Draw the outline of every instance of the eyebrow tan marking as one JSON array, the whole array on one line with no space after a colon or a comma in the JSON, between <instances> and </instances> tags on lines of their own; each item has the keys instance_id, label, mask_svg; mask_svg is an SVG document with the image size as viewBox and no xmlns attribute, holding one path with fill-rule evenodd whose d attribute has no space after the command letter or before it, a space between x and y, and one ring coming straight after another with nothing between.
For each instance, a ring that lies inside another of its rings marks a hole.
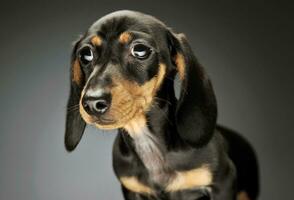
<instances>
[{"instance_id":1,"label":"eyebrow tan marking","mask_svg":"<svg viewBox=\"0 0 294 200\"><path fill-rule=\"evenodd\" d=\"M119 38L119 42L123 44L125 44L129 42L132 38L132 35L128 32L122 32L124 33L120 34Z\"/></svg>"},{"instance_id":2,"label":"eyebrow tan marking","mask_svg":"<svg viewBox=\"0 0 294 200\"><path fill-rule=\"evenodd\" d=\"M180 80L183 80L185 77L185 69L186 65L185 64L185 60L183 55L179 53L177 53L175 57L175 61L179 75Z\"/></svg>"},{"instance_id":3,"label":"eyebrow tan marking","mask_svg":"<svg viewBox=\"0 0 294 200\"><path fill-rule=\"evenodd\" d=\"M238 193L237 196L237 200L250 200L250 199L248 195L245 191L242 191Z\"/></svg>"},{"instance_id":4,"label":"eyebrow tan marking","mask_svg":"<svg viewBox=\"0 0 294 200\"><path fill-rule=\"evenodd\" d=\"M102 41L101 37L96 35L97 36L93 36L91 39L91 43L95 46L101 46L102 42Z\"/></svg>"},{"instance_id":5,"label":"eyebrow tan marking","mask_svg":"<svg viewBox=\"0 0 294 200\"><path fill-rule=\"evenodd\" d=\"M83 78L83 76L80 65L78 60L76 59L73 64L72 69L73 71L72 80L78 84L79 85L81 85Z\"/></svg>"},{"instance_id":6,"label":"eyebrow tan marking","mask_svg":"<svg viewBox=\"0 0 294 200\"><path fill-rule=\"evenodd\" d=\"M202 167L194 169L188 171L178 172L176 173L176 177L167 185L166 190L170 192L198 187L207 186L211 184L212 182L212 174L207 165L203 165Z\"/></svg>"},{"instance_id":7,"label":"eyebrow tan marking","mask_svg":"<svg viewBox=\"0 0 294 200\"><path fill-rule=\"evenodd\" d=\"M128 177L122 177L121 176L120 181L124 186L125 187L130 190L137 193L141 193L150 194L150 195L154 194L154 192L151 188L147 186L142 183L140 183L138 179L136 177L132 176Z\"/></svg>"}]
</instances>

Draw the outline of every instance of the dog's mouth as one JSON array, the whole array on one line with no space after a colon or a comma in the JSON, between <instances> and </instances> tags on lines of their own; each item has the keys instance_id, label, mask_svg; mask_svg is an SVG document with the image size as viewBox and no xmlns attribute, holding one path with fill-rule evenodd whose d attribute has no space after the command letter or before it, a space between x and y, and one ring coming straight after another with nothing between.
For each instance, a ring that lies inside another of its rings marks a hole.
<instances>
[{"instance_id":1,"label":"dog's mouth","mask_svg":"<svg viewBox=\"0 0 294 200\"><path fill-rule=\"evenodd\" d=\"M98 125L105 126L115 124L117 123L117 120L108 118L103 116L99 117L94 117L95 121L94 120L94 124L100 124Z\"/></svg>"}]
</instances>

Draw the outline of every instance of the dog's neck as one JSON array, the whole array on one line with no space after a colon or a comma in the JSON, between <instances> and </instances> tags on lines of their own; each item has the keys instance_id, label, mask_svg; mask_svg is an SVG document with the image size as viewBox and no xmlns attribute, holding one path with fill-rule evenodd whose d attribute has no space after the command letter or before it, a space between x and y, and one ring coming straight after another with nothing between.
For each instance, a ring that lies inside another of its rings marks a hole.
<instances>
[{"instance_id":1,"label":"dog's neck","mask_svg":"<svg viewBox=\"0 0 294 200\"><path fill-rule=\"evenodd\" d=\"M155 134L151 132L150 128L148 126L145 116L141 116L133 121L127 126L126 125L126 130L133 140L133 147L134 149L137 153L142 162L148 170L148 171L152 173L157 174L161 173L161 170L163 170L163 166L165 161L164 154L164 150L161 145L159 139Z\"/></svg>"},{"instance_id":2,"label":"dog's neck","mask_svg":"<svg viewBox=\"0 0 294 200\"><path fill-rule=\"evenodd\" d=\"M172 174L166 161L166 155L169 150L174 143L179 140L175 139L176 134L174 133L175 129L174 124L174 111L173 107L175 99L170 97L169 99L167 95L164 100L160 97L156 105L152 107L148 113L140 116L133 120L124 128L131 137L134 145L130 145L137 154L148 171L152 180L156 182L167 182L166 177L167 179L166 173Z\"/></svg>"}]
</instances>

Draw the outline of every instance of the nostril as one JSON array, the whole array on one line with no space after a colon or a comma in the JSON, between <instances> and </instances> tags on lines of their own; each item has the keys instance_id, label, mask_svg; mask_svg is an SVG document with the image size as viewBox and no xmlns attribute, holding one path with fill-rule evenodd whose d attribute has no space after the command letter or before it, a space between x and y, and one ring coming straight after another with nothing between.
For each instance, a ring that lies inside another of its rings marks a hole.
<instances>
[{"instance_id":1,"label":"nostril","mask_svg":"<svg viewBox=\"0 0 294 200\"><path fill-rule=\"evenodd\" d=\"M87 113L90 113L91 108L90 107L89 102L87 100L83 100L82 103L82 105L84 109Z\"/></svg>"},{"instance_id":2,"label":"nostril","mask_svg":"<svg viewBox=\"0 0 294 200\"><path fill-rule=\"evenodd\" d=\"M82 104L84 108L88 108L89 106L87 102L83 102Z\"/></svg>"},{"instance_id":3,"label":"nostril","mask_svg":"<svg viewBox=\"0 0 294 200\"><path fill-rule=\"evenodd\" d=\"M110 94L101 94L98 96L93 96L85 95L82 100L82 105L85 111L90 115L91 115L95 116L105 114L110 107L111 102L111 98Z\"/></svg>"},{"instance_id":4,"label":"nostril","mask_svg":"<svg viewBox=\"0 0 294 200\"><path fill-rule=\"evenodd\" d=\"M97 100L95 104L95 108L98 112L103 113L107 110L108 106L108 104L106 100Z\"/></svg>"}]
</instances>

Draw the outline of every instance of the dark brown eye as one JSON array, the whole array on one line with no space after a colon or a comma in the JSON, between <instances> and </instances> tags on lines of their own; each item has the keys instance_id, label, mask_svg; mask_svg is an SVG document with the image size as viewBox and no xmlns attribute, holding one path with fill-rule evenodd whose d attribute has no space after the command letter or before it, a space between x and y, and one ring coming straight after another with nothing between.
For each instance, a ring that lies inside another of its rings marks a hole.
<instances>
[{"instance_id":1,"label":"dark brown eye","mask_svg":"<svg viewBox=\"0 0 294 200\"><path fill-rule=\"evenodd\" d=\"M94 58L93 53L90 47L87 46L83 48L79 51L79 58L81 65L86 66L90 63L92 62L93 58Z\"/></svg>"},{"instance_id":2,"label":"dark brown eye","mask_svg":"<svg viewBox=\"0 0 294 200\"><path fill-rule=\"evenodd\" d=\"M148 58L151 53L151 49L147 46L142 44L137 44L133 46L131 50L131 52L132 56L133 56L140 59L144 59Z\"/></svg>"}]
</instances>

